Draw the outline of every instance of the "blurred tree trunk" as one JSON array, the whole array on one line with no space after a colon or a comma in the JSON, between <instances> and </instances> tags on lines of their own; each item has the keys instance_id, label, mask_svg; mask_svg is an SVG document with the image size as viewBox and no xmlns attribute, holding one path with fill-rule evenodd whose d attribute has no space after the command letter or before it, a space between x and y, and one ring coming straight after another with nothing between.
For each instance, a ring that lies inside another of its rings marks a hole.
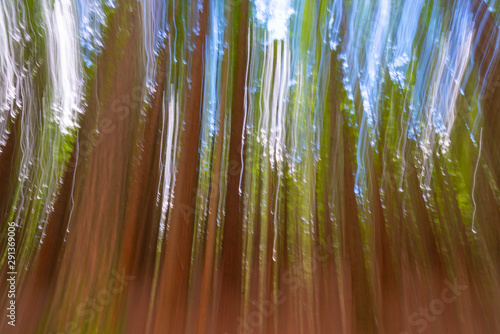
<instances>
[{"instance_id":1,"label":"blurred tree trunk","mask_svg":"<svg viewBox=\"0 0 500 334\"><path fill-rule=\"evenodd\" d=\"M245 106L244 96L246 87L245 76L247 56L247 48L248 0L243 0L235 3L234 12L240 14L234 20L237 24L234 48L235 55L233 92L231 112L231 121L229 151L228 162L237 162L237 167L234 173L230 173L227 178L227 187L223 233L221 266L222 276L220 298L217 317L217 333L236 333L238 325L237 320L242 314L242 240L242 224L243 220L242 203L240 193L240 176L243 166L242 145L243 125Z\"/></svg>"},{"instance_id":2,"label":"blurred tree trunk","mask_svg":"<svg viewBox=\"0 0 500 334\"><path fill-rule=\"evenodd\" d=\"M187 310L187 301L190 271L192 241L194 228L197 183L198 177L198 153L201 122L205 43L207 31L208 2L202 1L200 6L196 3L191 4L190 10L198 16L200 33L194 36L194 47L191 71L193 78L184 109L184 119L185 125L180 138L181 148L178 160L178 172L174 189L174 197L166 243L164 259L160 271L160 278L155 309L154 332L182 333L185 331Z\"/></svg>"}]
</instances>

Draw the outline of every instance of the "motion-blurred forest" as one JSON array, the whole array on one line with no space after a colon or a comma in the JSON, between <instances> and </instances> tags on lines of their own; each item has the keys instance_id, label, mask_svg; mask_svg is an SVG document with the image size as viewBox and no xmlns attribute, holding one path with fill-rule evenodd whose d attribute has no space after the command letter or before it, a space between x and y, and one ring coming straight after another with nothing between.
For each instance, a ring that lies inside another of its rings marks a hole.
<instances>
[{"instance_id":1,"label":"motion-blurred forest","mask_svg":"<svg viewBox=\"0 0 500 334\"><path fill-rule=\"evenodd\" d=\"M275 333L404 334L417 333L500 334L500 148L500 65L499 0L0 0L0 281L0 333L166 333L267 334ZM15 303L15 328L7 310L13 299ZM11 275L15 275L15 299L9 296Z\"/></svg>"}]
</instances>

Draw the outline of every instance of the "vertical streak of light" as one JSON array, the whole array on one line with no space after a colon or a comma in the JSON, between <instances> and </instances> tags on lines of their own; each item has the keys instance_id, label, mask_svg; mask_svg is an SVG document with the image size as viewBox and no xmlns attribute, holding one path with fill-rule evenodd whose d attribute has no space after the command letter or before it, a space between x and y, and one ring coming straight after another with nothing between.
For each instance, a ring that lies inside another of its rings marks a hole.
<instances>
[{"instance_id":1,"label":"vertical streak of light","mask_svg":"<svg viewBox=\"0 0 500 334\"><path fill-rule=\"evenodd\" d=\"M482 144L482 140L483 128L481 128L480 137L479 149L478 156L476 163L474 175L473 182L472 194L471 194L474 206L474 208L472 220L472 231L473 233L477 233L474 229L475 216L476 212L476 203L474 193L475 192L476 176L478 168L480 158L481 154Z\"/></svg>"},{"instance_id":2,"label":"vertical streak of light","mask_svg":"<svg viewBox=\"0 0 500 334\"><path fill-rule=\"evenodd\" d=\"M75 144L75 154L76 158L73 175L72 182L71 193L70 197L71 203L71 207L66 229L66 233L70 233L69 229L74 208L74 190L76 178L76 173L78 165L79 153L79 133L77 133Z\"/></svg>"}]
</instances>

